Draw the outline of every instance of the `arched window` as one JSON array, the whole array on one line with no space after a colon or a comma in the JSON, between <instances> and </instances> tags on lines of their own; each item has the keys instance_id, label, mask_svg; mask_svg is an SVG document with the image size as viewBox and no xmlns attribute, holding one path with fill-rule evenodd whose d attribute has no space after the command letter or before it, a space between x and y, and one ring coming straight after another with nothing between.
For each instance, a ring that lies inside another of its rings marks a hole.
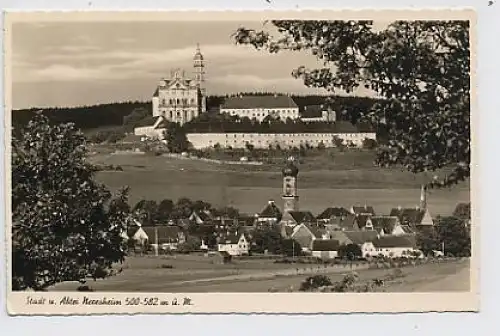
<instances>
[{"instance_id":1,"label":"arched window","mask_svg":"<svg viewBox=\"0 0 500 336\"><path fill-rule=\"evenodd\" d=\"M173 105L173 100L171 99L169 99L169 105Z\"/></svg>"},{"instance_id":2,"label":"arched window","mask_svg":"<svg viewBox=\"0 0 500 336\"><path fill-rule=\"evenodd\" d=\"M195 104L195 100L193 97L191 100L191 104Z\"/></svg>"},{"instance_id":3,"label":"arched window","mask_svg":"<svg viewBox=\"0 0 500 336\"><path fill-rule=\"evenodd\" d=\"M169 120L172 120L173 118L173 113L171 110L169 113Z\"/></svg>"},{"instance_id":4,"label":"arched window","mask_svg":"<svg viewBox=\"0 0 500 336\"><path fill-rule=\"evenodd\" d=\"M180 104L180 101L178 97L176 100L176 104Z\"/></svg>"}]
</instances>

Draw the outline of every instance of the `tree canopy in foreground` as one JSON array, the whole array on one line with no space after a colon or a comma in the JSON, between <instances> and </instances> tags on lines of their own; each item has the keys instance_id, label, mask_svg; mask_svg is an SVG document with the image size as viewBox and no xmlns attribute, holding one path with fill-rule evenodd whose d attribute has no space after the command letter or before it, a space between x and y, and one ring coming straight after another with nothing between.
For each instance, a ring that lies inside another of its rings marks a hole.
<instances>
[{"instance_id":1,"label":"tree canopy in foreground","mask_svg":"<svg viewBox=\"0 0 500 336\"><path fill-rule=\"evenodd\" d=\"M104 186L94 181L94 168L86 162L86 148L83 134L76 130L72 124L50 125L47 117L37 113L18 137L12 137L12 290L43 290L50 286L63 281L84 281L87 277L100 278L109 275L113 263L123 261L125 250L122 234L130 210L128 205L126 189L114 198Z\"/></svg>"},{"instance_id":2,"label":"tree canopy in foreground","mask_svg":"<svg viewBox=\"0 0 500 336\"><path fill-rule=\"evenodd\" d=\"M291 73L294 77L302 79L305 85L312 88L322 88L334 93L337 89L351 93L361 87L374 92L380 99L370 111L361 111L361 119L369 121L377 127L378 135L387 140L379 148L377 163L383 166L399 165L414 173L438 171L444 168L450 172L443 178L434 177L431 186L447 186L466 180L470 175L470 66L469 21L396 21L381 29L374 29L372 21L273 20L271 22L278 34L274 37L268 30L258 31L241 27L233 35L237 44L247 44L272 53L305 50L315 55L320 62L318 68L312 69L300 66Z\"/></svg>"}]
</instances>

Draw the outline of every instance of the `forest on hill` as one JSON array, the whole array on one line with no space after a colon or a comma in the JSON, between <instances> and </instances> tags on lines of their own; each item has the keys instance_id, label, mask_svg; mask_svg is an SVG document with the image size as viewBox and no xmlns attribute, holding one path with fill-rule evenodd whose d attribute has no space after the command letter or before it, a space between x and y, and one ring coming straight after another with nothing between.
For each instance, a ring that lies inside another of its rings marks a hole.
<instances>
[{"instance_id":1,"label":"forest on hill","mask_svg":"<svg viewBox=\"0 0 500 336\"><path fill-rule=\"evenodd\" d=\"M79 128L83 130L94 129L101 127L118 126L122 125L124 118L136 109L145 109L150 112L152 108L151 102L129 101L89 106L73 107L61 107L21 109L12 111L12 125L14 130L27 124L36 112L42 110L45 115L54 123L61 123L72 122ZM369 110L375 101L373 98L359 97L335 96L333 100L332 107L338 114L339 119L354 121L358 119L360 112ZM315 95L290 95L301 109L305 106L310 105L319 105L325 103L327 96ZM226 98L234 95L213 95L207 97L207 109L210 111L216 111ZM249 92L240 94L244 95L273 95L276 93L260 92Z\"/></svg>"}]
</instances>

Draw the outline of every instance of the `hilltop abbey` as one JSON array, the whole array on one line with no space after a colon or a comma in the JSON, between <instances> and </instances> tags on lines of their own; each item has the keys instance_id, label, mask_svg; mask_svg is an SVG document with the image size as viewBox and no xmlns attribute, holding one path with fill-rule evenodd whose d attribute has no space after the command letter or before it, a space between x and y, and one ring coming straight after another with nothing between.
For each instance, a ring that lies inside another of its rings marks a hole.
<instances>
[{"instance_id":1,"label":"hilltop abbey","mask_svg":"<svg viewBox=\"0 0 500 336\"><path fill-rule=\"evenodd\" d=\"M313 132L304 130L299 132L232 132L228 130L216 132L209 130L190 132L185 135L193 148L200 149L218 146L225 148L246 148L247 144L257 148L266 148L272 147L290 148L302 146L323 147L333 147L337 145L335 139L341 139L345 145L361 147L366 139L376 140L376 133L371 129L362 129L345 120L338 120L335 112L329 107L321 105L314 105L299 107L290 95L277 94L249 96L239 95L227 97L219 108L220 113L235 117L244 118L261 123L267 120L279 119L283 122L287 122L299 120L304 123L322 123L331 125L323 131ZM157 86L152 98L152 116L156 118L150 124L134 128L134 135L143 137L163 140L166 122L173 122L183 125L198 117L202 113L207 112L207 95L205 79L205 59L198 44L194 54L192 71L188 72L180 69L172 70L169 78L163 78Z\"/></svg>"},{"instance_id":2,"label":"hilltop abbey","mask_svg":"<svg viewBox=\"0 0 500 336\"><path fill-rule=\"evenodd\" d=\"M196 117L201 113L206 111L205 67L204 58L198 45L193 60L193 78L188 77L185 71L180 69L176 69L171 72L170 78L163 78L157 87L152 99L152 110L153 116L160 116L169 121L181 124L188 122Z\"/></svg>"}]
</instances>

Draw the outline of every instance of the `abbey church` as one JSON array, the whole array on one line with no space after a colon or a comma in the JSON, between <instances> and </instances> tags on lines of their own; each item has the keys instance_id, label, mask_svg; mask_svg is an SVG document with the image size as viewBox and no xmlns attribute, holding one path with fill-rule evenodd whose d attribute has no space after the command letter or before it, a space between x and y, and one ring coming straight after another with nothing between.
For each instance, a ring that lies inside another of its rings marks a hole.
<instances>
[{"instance_id":1,"label":"abbey church","mask_svg":"<svg viewBox=\"0 0 500 336\"><path fill-rule=\"evenodd\" d=\"M183 124L195 118L201 113L206 111L205 65L204 58L198 45L193 60L193 71L190 77L184 70L178 69L172 71L170 77L162 79L153 95L152 102L152 108L153 116L161 116L169 121Z\"/></svg>"}]
</instances>

